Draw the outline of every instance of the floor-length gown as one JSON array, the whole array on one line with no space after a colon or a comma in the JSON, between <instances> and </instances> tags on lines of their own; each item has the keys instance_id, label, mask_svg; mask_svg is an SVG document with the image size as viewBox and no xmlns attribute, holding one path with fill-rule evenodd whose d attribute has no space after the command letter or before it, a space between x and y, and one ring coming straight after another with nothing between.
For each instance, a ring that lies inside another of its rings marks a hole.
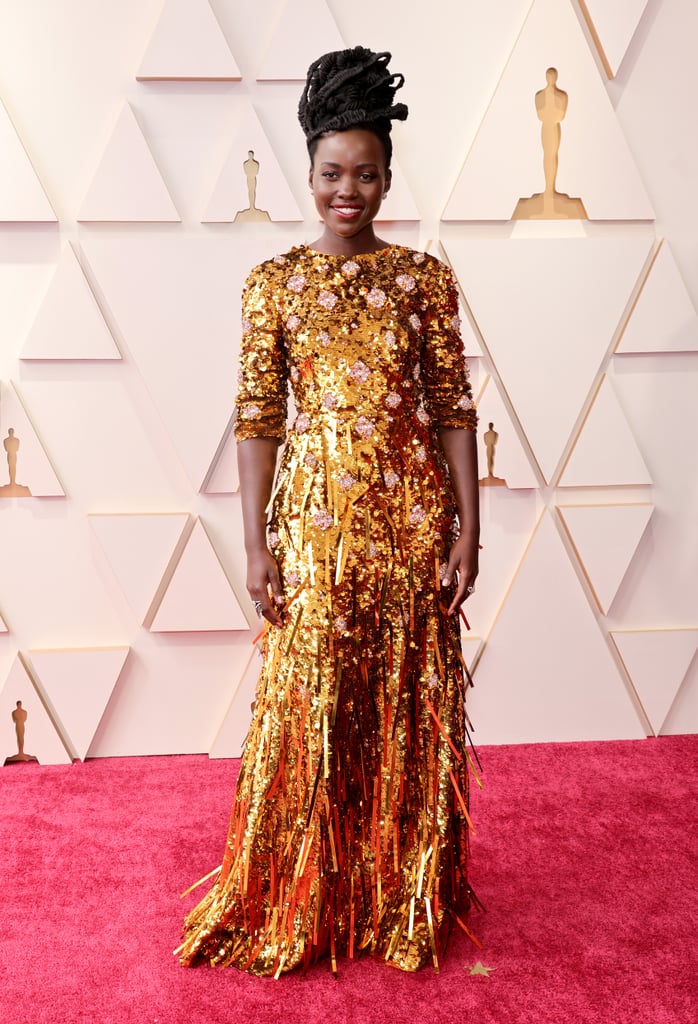
<instances>
[{"instance_id":1,"label":"floor-length gown","mask_svg":"<svg viewBox=\"0 0 698 1024\"><path fill-rule=\"evenodd\" d=\"M446 614L453 592L440 582L456 528L454 495L438 438L438 427L474 429L476 420L459 331L457 293L450 271L434 257L395 245L349 258L327 255L302 245L255 268L243 295L243 338L236 429L237 440L258 436L286 439L272 501L268 543L279 565L287 604L283 628L266 630L257 697L238 781L222 868L212 889L186 919L181 963L211 962L271 976L326 956L356 955L365 950L407 971L440 960L447 923L462 920L472 894L467 878L469 749L464 702L467 679L460 647L458 617ZM286 391L290 380L297 414L286 435Z\"/></svg>"}]
</instances>

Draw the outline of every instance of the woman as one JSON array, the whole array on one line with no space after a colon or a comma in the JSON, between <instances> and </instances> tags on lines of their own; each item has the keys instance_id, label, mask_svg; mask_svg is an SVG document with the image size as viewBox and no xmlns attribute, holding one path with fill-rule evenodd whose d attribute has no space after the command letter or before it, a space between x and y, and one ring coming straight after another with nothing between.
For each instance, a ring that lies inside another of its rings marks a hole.
<instances>
[{"instance_id":1,"label":"woman","mask_svg":"<svg viewBox=\"0 0 698 1024\"><path fill-rule=\"evenodd\" d=\"M415 970L428 961L438 965L449 920L459 921L473 896L466 877L468 780L464 702L467 676L460 653L458 610L476 579L479 533L475 417L458 328L458 297L449 271L436 258L378 239L373 222L390 187L391 119L405 119L407 108L392 101L403 80L386 68L390 56L359 48L326 55L311 66L299 110L311 160L309 181L324 228L317 240L266 262L251 273L243 295L243 340L236 428L250 596L266 622L258 695L239 777L223 864L214 887L188 917L181 959L187 966L203 960L272 976L328 954L336 971L336 957L366 950L400 969ZM286 381L291 380L297 414L286 439ZM285 441L275 488L273 482L279 445Z\"/></svg>"}]
</instances>

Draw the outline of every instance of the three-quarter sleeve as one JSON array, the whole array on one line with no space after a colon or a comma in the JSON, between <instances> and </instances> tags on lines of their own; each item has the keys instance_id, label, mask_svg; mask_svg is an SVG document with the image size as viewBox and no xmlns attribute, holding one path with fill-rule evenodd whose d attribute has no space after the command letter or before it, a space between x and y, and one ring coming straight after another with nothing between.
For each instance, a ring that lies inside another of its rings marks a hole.
<instances>
[{"instance_id":1,"label":"three-quarter sleeve","mask_svg":"<svg viewBox=\"0 0 698 1024\"><path fill-rule=\"evenodd\" d=\"M425 270L426 307L423 323L423 341L421 357L421 367L425 406L435 425L441 427L476 430L477 419L460 330L458 294L451 270L434 258Z\"/></svg>"},{"instance_id":2,"label":"three-quarter sleeve","mask_svg":"<svg viewBox=\"0 0 698 1024\"><path fill-rule=\"evenodd\" d=\"M274 279L263 264L251 272L244 286L242 296L242 336L238 377L239 383L234 430L237 442L254 437L270 437L283 443L286 435L288 388L287 358L280 312L274 294Z\"/></svg>"}]
</instances>

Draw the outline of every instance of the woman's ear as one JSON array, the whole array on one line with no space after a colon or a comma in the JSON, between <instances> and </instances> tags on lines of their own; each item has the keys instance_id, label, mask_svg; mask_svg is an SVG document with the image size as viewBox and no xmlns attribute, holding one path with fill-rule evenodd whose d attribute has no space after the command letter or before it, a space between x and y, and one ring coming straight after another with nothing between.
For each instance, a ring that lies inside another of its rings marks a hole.
<instances>
[{"instance_id":1,"label":"woman's ear","mask_svg":"<svg viewBox=\"0 0 698 1024\"><path fill-rule=\"evenodd\" d=\"M383 196L384 200L386 198L390 189L392 181L392 171L388 170L385 177L385 182Z\"/></svg>"}]
</instances>

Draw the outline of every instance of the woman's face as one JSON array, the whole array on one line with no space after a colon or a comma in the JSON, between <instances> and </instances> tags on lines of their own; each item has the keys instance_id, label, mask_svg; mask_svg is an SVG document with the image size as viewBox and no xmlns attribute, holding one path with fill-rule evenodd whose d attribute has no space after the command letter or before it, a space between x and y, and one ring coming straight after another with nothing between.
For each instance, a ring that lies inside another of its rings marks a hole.
<instances>
[{"instance_id":1,"label":"woman's face","mask_svg":"<svg viewBox=\"0 0 698 1024\"><path fill-rule=\"evenodd\" d=\"M336 244L338 254L347 250L341 240L352 240L355 246L363 239L368 241L374 237L372 223L390 186L390 172L386 170L384 145L374 133L364 129L352 129L330 134L319 139L309 177L309 182L317 210L325 225L324 241L328 244Z\"/></svg>"}]
</instances>

